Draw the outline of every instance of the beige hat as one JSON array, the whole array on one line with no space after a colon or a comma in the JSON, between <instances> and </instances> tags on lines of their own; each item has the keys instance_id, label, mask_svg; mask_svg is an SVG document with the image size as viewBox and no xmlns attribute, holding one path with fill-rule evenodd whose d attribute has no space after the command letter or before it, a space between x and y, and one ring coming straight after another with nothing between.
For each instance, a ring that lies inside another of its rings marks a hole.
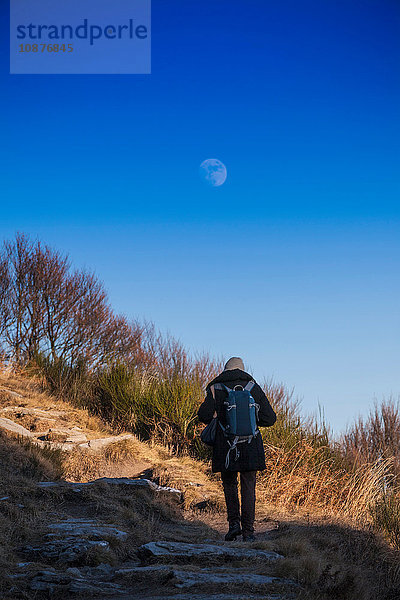
<instances>
[{"instance_id":1,"label":"beige hat","mask_svg":"<svg viewBox=\"0 0 400 600\"><path fill-rule=\"evenodd\" d=\"M225 365L224 370L228 370L239 369L244 371L244 364L242 359L238 357L233 357L229 359Z\"/></svg>"}]
</instances>

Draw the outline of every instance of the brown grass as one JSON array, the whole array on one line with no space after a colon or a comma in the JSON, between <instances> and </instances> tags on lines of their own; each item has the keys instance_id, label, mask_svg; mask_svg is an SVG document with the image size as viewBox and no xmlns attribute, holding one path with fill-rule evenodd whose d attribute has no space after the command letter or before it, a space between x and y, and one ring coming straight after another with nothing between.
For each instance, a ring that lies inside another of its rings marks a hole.
<instances>
[{"instance_id":1,"label":"brown grass","mask_svg":"<svg viewBox=\"0 0 400 600\"><path fill-rule=\"evenodd\" d=\"M289 558L276 565L275 571L277 575L296 578L305 588L300 597L305 600L388 600L397 598L400 590L400 570L398 562L398 554L391 550L386 544L370 531L358 529L345 525L341 521L306 525L302 523L288 523L277 532L275 538L276 548Z\"/></svg>"},{"instance_id":2,"label":"brown grass","mask_svg":"<svg viewBox=\"0 0 400 600\"><path fill-rule=\"evenodd\" d=\"M144 490L125 490L100 483L85 489L78 495L71 490L57 488L44 491L36 486L38 480L52 480L65 477L65 454L41 448L20 440L11 438L0 433L0 498L8 496L0 502L0 597L5 598L11 585L6 575L15 571L15 565L25 558L17 551L20 546L42 542L48 523L70 516L84 516L115 524L128 533L128 537L122 544L111 539L112 550L106 557L97 549L89 554L85 563L94 566L106 560L114 564L135 557L137 546L156 539L188 541L209 538L217 535L207 525L195 519L185 520L181 507L169 501L167 495L159 498ZM81 479L96 478L94 457L87 461L78 474ZM23 581L19 583L12 581L12 586L17 585L17 597L30 598L32 593L25 590ZM88 477L83 477L86 467ZM35 567L40 570L40 562Z\"/></svg>"},{"instance_id":3,"label":"brown grass","mask_svg":"<svg viewBox=\"0 0 400 600\"><path fill-rule=\"evenodd\" d=\"M0 574L10 570L21 559L16 551L21 544L32 542L42 536L48 522L58 514L86 514L118 525L130 533L127 544L113 546L111 560L118 562L133 556L138 545L156 539L183 541L196 541L204 539L219 539L226 526L223 495L219 477L210 473L209 465L187 456L175 456L171 450L155 443L145 443L136 438L115 443L98 453L82 450L66 453L50 451L0 434L0 497L8 495L9 499L0 503L0 540L8 540L0 548ZM383 474L387 478L391 466L390 461L364 465L351 472L332 461L327 449L313 447L304 440L284 449L269 446L266 471L259 474L257 510L257 531L265 531L272 520L277 527L252 546L276 550L287 558L274 566L273 572L277 575L293 578L302 585L301 600L394 600L400 597L400 578L399 555L382 537L372 531L374 515L367 508L379 498ZM105 476L135 476L144 475L158 482L184 491L184 505L180 508L161 499L154 499L147 492L125 493L103 485L87 488L79 496L67 490L40 490L35 486L38 480L66 479L76 481L86 481ZM33 407L55 408L66 412L65 421L69 426L80 425L91 438L110 434L111 430L99 420L61 400L56 400L39 391L35 382L19 376L0 377L0 385L21 393L23 400L2 392L0 396L0 406L23 404ZM94 565L104 559L101 555L94 553L90 559ZM5 582L0 590L5 597L7 587ZM256 571L263 572L259 564Z\"/></svg>"},{"instance_id":4,"label":"brown grass","mask_svg":"<svg viewBox=\"0 0 400 600\"><path fill-rule=\"evenodd\" d=\"M319 514L340 515L357 523L371 523L370 508L381 498L383 481L391 479L392 459L364 464L352 470L347 469L334 459L325 456L329 450L328 448L311 446L306 440L301 440L288 450L266 445L267 455L267 469L259 474L260 486L259 496L262 501L286 509L299 509L304 513L310 512Z\"/></svg>"},{"instance_id":5,"label":"brown grass","mask_svg":"<svg viewBox=\"0 0 400 600\"><path fill-rule=\"evenodd\" d=\"M19 373L12 372L4 374L3 370L0 375L0 407L13 406L33 407L44 409L55 409L61 411L65 411L66 415L59 418L59 425L65 425L72 426L77 425L94 437L100 437L113 434L113 429L98 417L91 414L88 410L74 408L70 403L58 398L57 399L42 391L40 383L37 379L26 376L23 372ZM3 389L5 388L22 395L23 399L12 396ZM33 420L40 424L40 419L33 417L28 417ZM42 428L37 425L36 429L40 430ZM25 426L24 422L20 423Z\"/></svg>"}]
</instances>

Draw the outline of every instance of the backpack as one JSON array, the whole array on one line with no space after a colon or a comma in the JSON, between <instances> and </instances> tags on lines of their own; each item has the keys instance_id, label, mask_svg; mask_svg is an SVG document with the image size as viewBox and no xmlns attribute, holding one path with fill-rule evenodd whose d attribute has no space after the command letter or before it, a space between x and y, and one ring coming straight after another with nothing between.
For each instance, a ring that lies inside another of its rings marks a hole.
<instances>
[{"instance_id":1,"label":"backpack","mask_svg":"<svg viewBox=\"0 0 400 600\"><path fill-rule=\"evenodd\" d=\"M230 456L233 450L235 454L234 462L238 459L240 454L237 445L241 443L249 443L258 435L259 431L257 426L259 406L251 395L251 391L255 384L255 381L249 381L245 387L237 385L232 389L223 384L215 384L213 388L225 390L228 394L228 398L224 403L226 419L226 425L225 427L219 422L228 443L229 447L224 467L229 468Z\"/></svg>"}]
</instances>

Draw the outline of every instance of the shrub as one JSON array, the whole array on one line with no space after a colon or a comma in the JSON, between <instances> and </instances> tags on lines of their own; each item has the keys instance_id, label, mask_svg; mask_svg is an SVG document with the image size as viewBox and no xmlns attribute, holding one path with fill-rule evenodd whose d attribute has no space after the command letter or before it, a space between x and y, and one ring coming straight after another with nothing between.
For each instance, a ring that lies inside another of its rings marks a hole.
<instances>
[{"instance_id":1,"label":"shrub","mask_svg":"<svg viewBox=\"0 0 400 600\"><path fill-rule=\"evenodd\" d=\"M384 532L394 547L398 550L400 550L400 498L393 492L382 494L381 498L370 507L370 513L375 527Z\"/></svg>"},{"instance_id":2,"label":"shrub","mask_svg":"<svg viewBox=\"0 0 400 600\"><path fill-rule=\"evenodd\" d=\"M347 431L342 438L341 443L344 453L348 461L357 465L374 461L387 459L393 457L394 461L394 469L396 473L400 475L400 458L399 454L400 444L400 408L399 401L391 398L383 401L379 404L376 402L366 418L359 417L357 421Z\"/></svg>"},{"instance_id":3,"label":"shrub","mask_svg":"<svg viewBox=\"0 0 400 600\"><path fill-rule=\"evenodd\" d=\"M191 448L195 435L197 410L202 399L204 386L199 377L196 369L189 369L187 375L178 372L167 378L163 373L148 375L137 369L130 369L127 365L119 364L100 371L95 378L92 406L99 414L115 425L131 429L143 439L155 439L177 450Z\"/></svg>"},{"instance_id":4,"label":"shrub","mask_svg":"<svg viewBox=\"0 0 400 600\"><path fill-rule=\"evenodd\" d=\"M38 376L42 378L42 385L51 393L55 395L69 400L79 405L82 398L89 393L91 386L89 374L86 362L82 360L78 361L76 365L71 365L62 359L53 359L43 353L37 352L29 362L26 367L26 372L32 375Z\"/></svg>"}]
</instances>

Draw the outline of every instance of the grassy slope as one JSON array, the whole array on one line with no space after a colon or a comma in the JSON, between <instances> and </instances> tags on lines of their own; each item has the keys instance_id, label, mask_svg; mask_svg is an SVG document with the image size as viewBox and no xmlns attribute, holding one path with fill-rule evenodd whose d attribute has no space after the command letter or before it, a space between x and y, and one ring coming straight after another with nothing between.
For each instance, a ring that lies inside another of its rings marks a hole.
<instances>
[{"instance_id":1,"label":"grassy slope","mask_svg":"<svg viewBox=\"0 0 400 600\"><path fill-rule=\"evenodd\" d=\"M21 558L17 552L19 545L39 539L49 520L77 510L75 497L56 491L49 493L37 489L35 483L40 480L66 479L84 481L103 476L136 476L147 469L161 483L182 489L185 493L184 509L158 502L142 492L125 496L100 486L85 491L85 509L103 520L116 523L130 532L127 544L113 549L115 562L132 557L138 545L156 539L166 539L182 541L198 541L202 539L219 539L226 526L223 498L219 481L210 475L208 467L188 457L176 458L163 447L144 443L137 439L116 444L100 454L78 451L68 454L41 449L0 434L0 497L9 496L7 500L0 501L0 574L10 571ZM393 600L400 597L399 556L371 532L356 529L349 523L312 509L291 511L267 502L269 496L260 491L257 509L257 531L261 533L272 523L276 528L266 537L261 535L254 546L272 548L288 558L276 567L277 574L295 578L304 585L303 597L315 600L333 598L345 600ZM110 435L110 429L98 419L81 410L41 393L33 381L23 378L1 376L0 386L19 392L24 399L18 399L0 391L0 406L21 405L36 407L54 407L66 411L65 422L71 426L78 425L92 438ZM193 506L204 499L208 501L203 512ZM2 597L6 597L8 582L3 580ZM93 563L101 562L102 556L93 554ZM26 426L40 427L40 423L25 422Z\"/></svg>"}]
</instances>

